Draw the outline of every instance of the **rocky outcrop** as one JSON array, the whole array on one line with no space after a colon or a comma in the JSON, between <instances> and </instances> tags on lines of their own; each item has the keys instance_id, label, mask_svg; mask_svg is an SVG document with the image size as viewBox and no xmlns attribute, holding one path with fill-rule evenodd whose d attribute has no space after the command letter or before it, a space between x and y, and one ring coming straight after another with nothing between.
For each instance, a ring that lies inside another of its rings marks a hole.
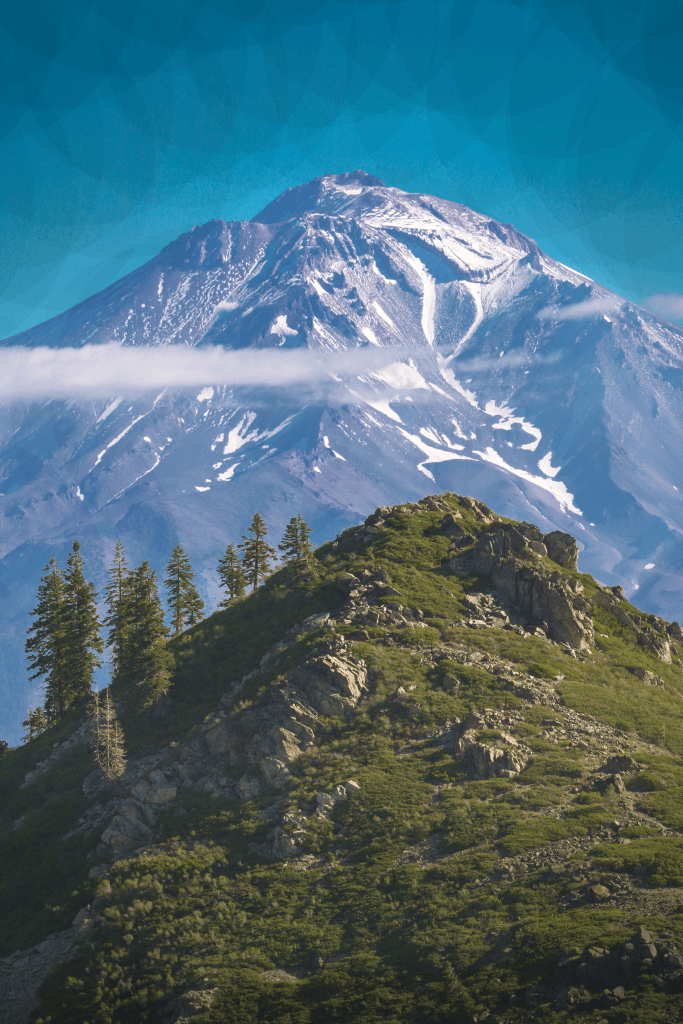
<instances>
[{"instance_id":1,"label":"rocky outcrop","mask_svg":"<svg viewBox=\"0 0 683 1024\"><path fill-rule=\"evenodd\" d=\"M218 988L212 988L205 982L204 987L188 989L179 996L169 1002L164 1011L164 1024L191 1024L192 1018L205 1013L210 1010L219 990Z\"/></svg>"},{"instance_id":2,"label":"rocky outcrop","mask_svg":"<svg viewBox=\"0 0 683 1024\"><path fill-rule=\"evenodd\" d=\"M30 948L18 951L0 961L0 1014L3 1024L27 1024L33 1009L39 1005L38 988L54 968L71 957L79 940L87 936L95 923L95 917L89 908L83 908L76 916L70 928L48 935L44 941Z\"/></svg>"},{"instance_id":3,"label":"rocky outcrop","mask_svg":"<svg viewBox=\"0 0 683 1024\"><path fill-rule=\"evenodd\" d=\"M252 724L257 727L246 749L248 763L258 768L269 787L281 788L289 777L289 765L313 744L324 728L320 717L343 715L357 704L366 688L367 670L364 661L353 658L343 637L336 637L320 648L318 653L287 674L275 691L273 699L244 715L244 728Z\"/></svg>"},{"instance_id":4,"label":"rocky outcrop","mask_svg":"<svg viewBox=\"0 0 683 1024\"><path fill-rule=\"evenodd\" d=\"M465 760L471 776L476 779L481 780L497 777L512 778L524 769L530 758L531 752L506 731L500 729L498 720L488 720L486 715L470 711L462 721L457 721L446 736L444 744ZM498 736L494 744L490 741L485 743L477 740L477 730L497 728Z\"/></svg>"},{"instance_id":5,"label":"rocky outcrop","mask_svg":"<svg viewBox=\"0 0 683 1024\"><path fill-rule=\"evenodd\" d=\"M661 620L657 620L657 624L667 633L658 632L651 628L642 629L642 617L624 609L621 605L621 596L623 589L621 588L603 589L593 596L592 601L593 605L604 608L611 612L620 623L633 631L640 646L666 664L671 664L672 658L670 641L666 637L675 635L678 623L669 624ZM639 675L639 670L631 670ZM618 589L621 593L614 593ZM640 677L645 681L644 675Z\"/></svg>"},{"instance_id":6,"label":"rocky outcrop","mask_svg":"<svg viewBox=\"0 0 683 1024\"><path fill-rule=\"evenodd\" d=\"M65 740L53 744L53 749L49 756L42 761L38 762L33 770L27 773L21 788L25 788L37 780L44 774L57 765L68 753L79 747L90 747L92 740L91 723L87 720Z\"/></svg>"},{"instance_id":7,"label":"rocky outcrop","mask_svg":"<svg viewBox=\"0 0 683 1024\"><path fill-rule=\"evenodd\" d=\"M548 557L555 562L564 568L576 570L578 566L578 546L576 540L571 535L558 531L553 531L543 536L543 542L547 549Z\"/></svg>"},{"instance_id":8,"label":"rocky outcrop","mask_svg":"<svg viewBox=\"0 0 683 1024\"><path fill-rule=\"evenodd\" d=\"M561 1005L569 990L578 986L602 992L599 1003L606 1008L617 1005L625 996L631 983L637 983L637 979L645 972L649 974L656 989L662 992L679 992L683 986L683 958L674 942L672 933L660 935L640 926L628 942L610 949L593 946L586 948L581 956L569 955L561 960L556 969L552 984L553 995L557 1005Z\"/></svg>"},{"instance_id":9,"label":"rocky outcrop","mask_svg":"<svg viewBox=\"0 0 683 1024\"><path fill-rule=\"evenodd\" d=\"M96 850L98 856L105 859L114 859L123 852L133 843L151 837L152 829L156 822L156 818L151 808L137 800L123 800L118 804L117 811L108 827L104 831Z\"/></svg>"},{"instance_id":10,"label":"rocky outcrop","mask_svg":"<svg viewBox=\"0 0 683 1024\"><path fill-rule=\"evenodd\" d=\"M183 744L173 743L156 754L129 762L120 785L129 795L90 807L74 831L89 831L114 814L97 847L98 856L107 861L123 856L131 847L153 841L157 810L170 806L182 789L235 799L251 800L269 788L281 789L290 777L290 765L317 740L324 728L324 717L345 715L356 706L367 688L367 669L363 660L353 657L344 638L336 636L316 649L315 654L281 678L264 700L229 719L226 707L218 707ZM95 771L83 783L85 795L97 794L100 778ZM278 841L281 855L294 856L286 831ZM246 769L239 779L233 778L235 767L246 762ZM310 618L315 620L328 619L327 613Z\"/></svg>"},{"instance_id":11,"label":"rocky outcrop","mask_svg":"<svg viewBox=\"0 0 683 1024\"><path fill-rule=\"evenodd\" d=\"M519 624L527 631L542 634L554 641L575 650L589 649L595 641L589 602L584 598L582 584L558 571L549 573L540 558L546 552L539 529L522 523L518 529L507 524L481 534L472 548L455 555L445 566L445 570L460 575L480 574L489 576L492 589L513 624ZM522 556L525 561L520 561L516 556Z\"/></svg>"},{"instance_id":12,"label":"rocky outcrop","mask_svg":"<svg viewBox=\"0 0 683 1024\"><path fill-rule=\"evenodd\" d=\"M253 846L254 851L273 860L301 858L306 834L306 825L311 815L290 811L283 815L281 824L275 827L268 835L266 843ZM339 802L359 791L361 787L355 780L349 780L345 783L335 786L331 793L317 793L316 806L312 816L325 819Z\"/></svg>"}]
</instances>

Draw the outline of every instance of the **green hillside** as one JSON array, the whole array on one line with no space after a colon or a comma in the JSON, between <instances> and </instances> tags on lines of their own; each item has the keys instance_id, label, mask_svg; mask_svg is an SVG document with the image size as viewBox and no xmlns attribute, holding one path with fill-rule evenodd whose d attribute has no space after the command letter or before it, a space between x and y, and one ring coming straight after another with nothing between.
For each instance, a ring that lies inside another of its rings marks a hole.
<instances>
[{"instance_id":1,"label":"green hillside","mask_svg":"<svg viewBox=\"0 0 683 1024\"><path fill-rule=\"evenodd\" d=\"M502 519L473 499L446 494L383 510L316 551L312 559L281 568L260 588L171 641L176 666L167 697L143 711L133 686L111 687L125 735L128 767L121 781L109 784L95 769L83 706L0 760L0 986L7 1024L153 1024L318 1024L395 1022L664 1022L680 1020L683 1007L683 630L639 610L576 568L573 539Z\"/></svg>"}]
</instances>

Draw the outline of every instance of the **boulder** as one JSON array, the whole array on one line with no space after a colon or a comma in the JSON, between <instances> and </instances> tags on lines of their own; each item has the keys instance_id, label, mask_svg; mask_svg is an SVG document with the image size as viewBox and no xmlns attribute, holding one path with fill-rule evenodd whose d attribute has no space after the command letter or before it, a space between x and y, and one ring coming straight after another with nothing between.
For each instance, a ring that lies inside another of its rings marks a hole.
<instances>
[{"instance_id":1,"label":"boulder","mask_svg":"<svg viewBox=\"0 0 683 1024\"><path fill-rule=\"evenodd\" d=\"M138 783L131 787L131 794L137 800L144 803L158 805L166 804L175 799L177 792L177 787L170 784L162 771L157 770L152 772L145 778L141 779Z\"/></svg>"},{"instance_id":2,"label":"boulder","mask_svg":"<svg viewBox=\"0 0 683 1024\"><path fill-rule=\"evenodd\" d=\"M658 675L648 670L638 667L634 667L629 669L630 672L642 681L647 685L651 686L664 687L664 680Z\"/></svg>"},{"instance_id":3,"label":"boulder","mask_svg":"<svg viewBox=\"0 0 683 1024\"><path fill-rule=\"evenodd\" d=\"M321 612L308 617L301 623L301 633L308 633L316 631L326 625L330 620L330 614L327 612Z\"/></svg>"},{"instance_id":4,"label":"boulder","mask_svg":"<svg viewBox=\"0 0 683 1024\"><path fill-rule=\"evenodd\" d=\"M107 828L103 833L99 844L96 849L97 854L104 858L114 859L122 853L133 841L138 841L142 838L151 837L151 831L156 819L150 808L136 800L129 800L121 803L116 814Z\"/></svg>"},{"instance_id":5,"label":"boulder","mask_svg":"<svg viewBox=\"0 0 683 1024\"><path fill-rule=\"evenodd\" d=\"M578 546L576 540L571 535L558 531L553 531L543 536L543 541L547 549L548 557L564 568L576 570L578 561Z\"/></svg>"},{"instance_id":6,"label":"boulder","mask_svg":"<svg viewBox=\"0 0 683 1024\"><path fill-rule=\"evenodd\" d=\"M629 755L625 754L617 754L609 757L603 766L597 769L600 772L609 774L640 771L642 766Z\"/></svg>"},{"instance_id":7,"label":"boulder","mask_svg":"<svg viewBox=\"0 0 683 1024\"><path fill-rule=\"evenodd\" d=\"M683 630L678 622L674 621L667 625L666 630L667 634L675 640L679 641L683 641Z\"/></svg>"},{"instance_id":8,"label":"boulder","mask_svg":"<svg viewBox=\"0 0 683 1024\"><path fill-rule=\"evenodd\" d=\"M228 759L232 762L236 759L235 754L235 748L238 742L238 735L236 730L232 724L228 722L223 721L206 731L204 737L204 741L211 756L223 756L228 755Z\"/></svg>"},{"instance_id":9,"label":"boulder","mask_svg":"<svg viewBox=\"0 0 683 1024\"><path fill-rule=\"evenodd\" d=\"M638 632L638 643L664 663L670 665L672 661L670 643L654 632L648 630Z\"/></svg>"},{"instance_id":10,"label":"boulder","mask_svg":"<svg viewBox=\"0 0 683 1024\"><path fill-rule=\"evenodd\" d=\"M347 572L336 578L335 582L338 589L347 594L359 584L358 578L352 574Z\"/></svg>"},{"instance_id":11,"label":"boulder","mask_svg":"<svg viewBox=\"0 0 683 1024\"><path fill-rule=\"evenodd\" d=\"M236 790L240 799L247 800L252 799L259 795L264 789L263 784L259 778L245 774L242 776L237 784Z\"/></svg>"},{"instance_id":12,"label":"boulder","mask_svg":"<svg viewBox=\"0 0 683 1024\"><path fill-rule=\"evenodd\" d=\"M302 851L302 841L304 837L303 830L299 834L286 832L283 827L277 826L274 831L273 836L271 856L275 859L282 859L291 858L299 856Z\"/></svg>"}]
</instances>

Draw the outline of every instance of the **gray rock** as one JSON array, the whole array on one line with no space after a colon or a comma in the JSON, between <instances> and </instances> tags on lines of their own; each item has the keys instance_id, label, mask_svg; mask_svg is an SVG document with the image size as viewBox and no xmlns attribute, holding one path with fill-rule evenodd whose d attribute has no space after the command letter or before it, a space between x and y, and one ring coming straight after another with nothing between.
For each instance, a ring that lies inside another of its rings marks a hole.
<instances>
[{"instance_id":1,"label":"gray rock","mask_svg":"<svg viewBox=\"0 0 683 1024\"><path fill-rule=\"evenodd\" d=\"M642 766L629 755L625 754L617 754L609 757L605 764L600 767L597 771L609 774L640 771Z\"/></svg>"},{"instance_id":2,"label":"gray rock","mask_svg":"<svg viewBox=\"0 0 683 1024\"><path fill-rule=\"evenodd\" d=\"M121 855L130 845L133 841L137 841L142 838L151 838L152 828L156 820L151 808L136 800L127 800L120 803L117 813L108 827L103 833L96 849L97 854L106 859L114 859Z\"/></svg>"},{"instance_id":3,"label":"gray rock","mask_svg":"<svg viewBox=\"0 0 683 1024\"><path fill-rule=\"evenodd\" d=\"M177 787L170 784L162 771L157 770L150 773L147 778L143 778L131 788L131 795L140 802L155 805L161 805L169 803L176 797Z\"/></svg>"},{"instance_id":4,"label":"gray rock","mask_svg":"<svg viewBox=\"0 0 683 1024\"><path fill-rule=\"evenodd\" d=\"M638 667L634 667L629 669L630 672L642 681L647 685L651 686L664 687L664 680L658 675L648 670Z\"/></svg>"},{"instance_id":5,"label":"gray rock","mask_svg":"<svg viewBox=\"0 0 683 1024\"><path fill-rule=\"evenodd\" d=\"M237 784L236 790L239 797L244 800L252 799L259 795L264 789L263 783L256 777L244 774Z\"/></svg>"},{"instance_id":6,"label":"gray rock","mask_svg":"<svg viewBox=\"0 0 683 1024\"><path fill-rule=\"evenodd\" d=\"M677 641L683 641L683 629L680 624L676 621L669 623L666 629L667 634Z\"/></svg>"},{"instance_id":7,"label":"gray rock","mask_svg":"<svg viewBox=\"0 0 683 1024\"><path fill-rule=\"evenodd\" d=\"M79 912L71 928L50 934L40 943L30 948L19 951L0 961L0 995L1 1017L3 1024L27 1024L32 1011L39 1005L38 988L54 968L72 956L78 940L84 938L94 921L89 908Z\"/></svg>"},{"instance_id":8,"label":"gray rock","mask_svg":"<svg viewBox=\"0 0 683 1024\"><path fill-rule=\"evenodd\" d=\"M301 632L306 633L313 632L321 628L329 622L331 618L329 612L321 612L308 617L301 623Z\"/></svg>"},{"instance_id":9,"label":"gray rock","mask_svg":"<svg viewBox=\"0 0 683 1024\"><path fill-rule=\"evenodd\" d=\"M168 1004L165 1012L164 1019L167 1024L189 1024L193 1017L206 1013L211 1007L218 992L218 988L211 988L207 987L200 989L189 989Z\"/></svg>"},{"instance_id":10,"label":"gray rock","mask_svg":"<svg viewBox=\"0 0 683 1024\"><path fill-rule=\"evenodd\" d=\"M672 660L670 646L669 642L665 640L657 634L649 631L640 631L638 635L638 641L639 645L644 647L652 653L665 664L671 664Z\"/></svg>"},{"instance_id":11,"label":"gray rock","mask_svg":"<svg viewBox=\"0 0 683 1024\"><path fill-rule=\"evenodd\" d=\"M558 531L553 531L543 536L543 540L548 552L548 556L554 561L562 567L576 570L578 562L578 546L576 540L571 535Z\"/></svg>"},{"instance_id":12,"label":"gray rock","mask_svg":"<svg viewBox=\"0 0 683 1024\"><path fill-rule=\"evenodd\" d=\"M516 619L530 632L541 630L550 639L579 651L590 648L594 641L593 623L589 604L583 596L583 588L581 584L559 572L548 574L541 561L531 565L516 560L515 555L531 556L528 539L521 531L506 523L497 528L481 535L472 550L456 555L447 567L460 575L475 573L489 575L493 589L508 615Z\"/></svg>"}]
</instances>

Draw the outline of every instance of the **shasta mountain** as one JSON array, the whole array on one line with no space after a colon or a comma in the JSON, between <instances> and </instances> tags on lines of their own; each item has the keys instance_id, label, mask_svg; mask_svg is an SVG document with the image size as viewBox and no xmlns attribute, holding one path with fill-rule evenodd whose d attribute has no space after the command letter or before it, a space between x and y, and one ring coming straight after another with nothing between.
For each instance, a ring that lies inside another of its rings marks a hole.
<instances>
[{"instance_id":1,"label":"shasta mountain","mask_svg":"<svg viewBox=\"0 0 683 1024\"><path fill-rule=\"evenodd\" d=\"M606 584L622 584L630 598L671 619L680 618L682 495L678 488L683 448L683 335L679 329L548 257L520 232L456 203L397 190L359 171L323 178L287 191L249 222L212 221L183 234L145 265L90 299L1 345L52 348L117 343L124 346L180 346L257 350L263 354L263 383L258 386L178 386L84 400L18 400L0 407L0 590L3 600L0 695L5 737L16 742L19 722L34 691L26 681L23 641L41 568L55 551L62 558L76 535L98 587L116 538L121 538L132 562L147 556L160 571L173 545L182 537L211 608L220 600L214 566L229 541L238 541L254 511L261 511L276 542L290 517L301 511L320 540L359 521L377 506L418 498L426 488L472 494L505 515L578 536L582 567ZM331 367L326 383L278 384L273 353L306 350ZM334 361L340 353L355 354L342 373Z\"/></svg>"}]
</instances>

